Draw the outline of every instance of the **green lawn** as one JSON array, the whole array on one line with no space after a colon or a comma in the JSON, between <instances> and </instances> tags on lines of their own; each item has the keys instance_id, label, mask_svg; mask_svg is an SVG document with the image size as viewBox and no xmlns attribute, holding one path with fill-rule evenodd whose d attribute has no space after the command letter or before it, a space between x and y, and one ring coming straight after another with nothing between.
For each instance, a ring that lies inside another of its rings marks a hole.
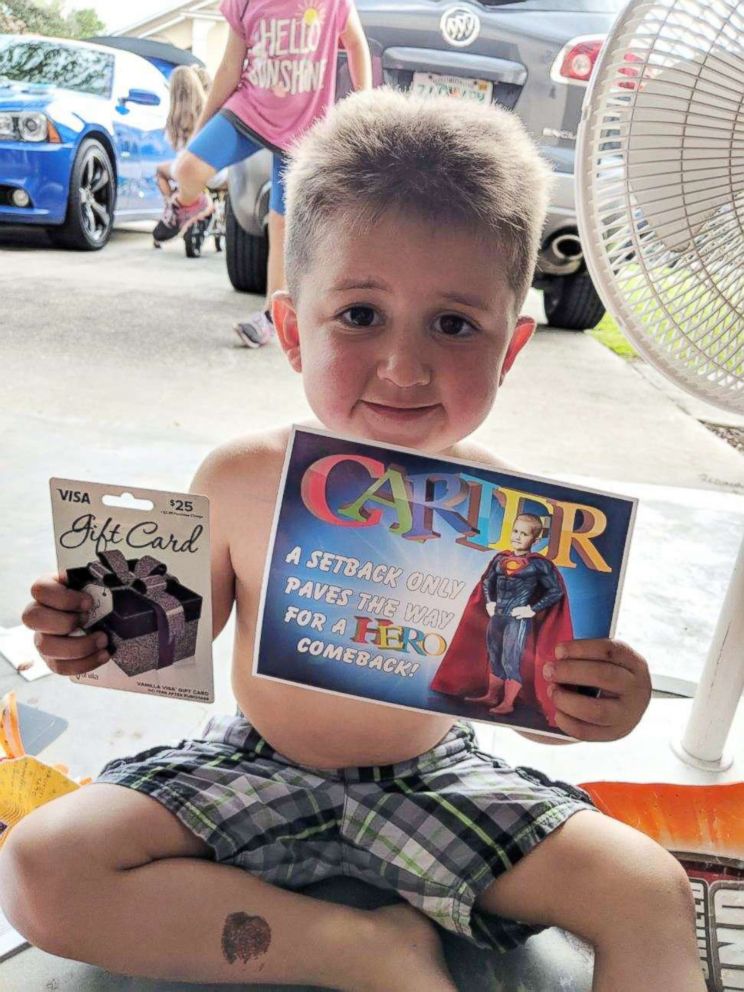
<instances>
[{"instance_id":1,"label":"green lawn","mask_svg":"<svg viewBox=\"0 0 744 992\"><path fill-rule=\"evenodd\" d=\"M618 287L635 315L646 327L655 329L653 339L649 338L649 345L674 354L675 358L696 368L701 356L710 348L710 361L724 374L742 375L744 371L739 328L732 322L731 305L724 292L732 299L733 270L721 277L721 291L716 294L714 285L680 267L656 273L656 286L629 265L622 273ZM638 358L638 353L624 335L613 318L607 314L591 334L612 351L626 359ZM689 349L671 348L670 340L676 338L675 329L684 325L691 344Z\"/></svg>"},{"instance_id":2,"label":"green lawn","mask_svg":"<svg viewBox=\"0 0 744 992\"><path fill-rule=\"evenodd\" d=\"M596 327L588 332L602 344L623 358L630 359L638 356L638 354L630 343L624 336L616 323L609 313L607 313Z\"/></svg>"}]
</instances>

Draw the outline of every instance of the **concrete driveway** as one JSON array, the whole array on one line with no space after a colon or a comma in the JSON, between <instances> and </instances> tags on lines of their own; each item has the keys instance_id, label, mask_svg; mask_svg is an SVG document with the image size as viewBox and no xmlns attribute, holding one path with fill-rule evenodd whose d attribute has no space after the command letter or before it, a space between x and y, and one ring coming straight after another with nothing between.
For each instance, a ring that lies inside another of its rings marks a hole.
<instances>
[{"instance_id":1,"label":"concrete driveway","mask_svg":"<svg viewBox=\"0 0 744 992\"><path fill-rule=\"evenodd\" d=\"M54 568L48 489L49 476L174 489L186 488L197 462L217 443L245 432L309 415L299 382L275 344L254 352L239 347L230 325L261 302L232 291L222 258L208 246L202 259L187 260L180 240L157 252L142 231L117 231L107 249L89 255L52 250L41 233L19 234L0 231L2 396L0 420L3 484L0 494L0 626L17 625L33 578ZM693 681L699 676L744 525L744 459L682 407L679 395L610 353L588 335L541 329L514 369L478 437L527 473L548 475L637 496L641 500L617 632L645 652L655 671ZM85 689L53 676L28 684L0 660L0 694L15 688L21 701L68 719L70 728L43 752L44 761L66 761L75 776L94 774L107 759L193 733L209 712L233 709L228 673L231 631L227 630L215 644L217 699L212 706ZM657 699L630 742L597 747L547 748L499 729L481 728L482 745L570 781L650 774L655 781L696 780L668 748L669 734L680 735L690 700ZM1 966L10 992L47 987L54 963L34 950ZM726 778L743 778L744 749L738 759ZM541 315L541 298L534 292L527 301L530 313ZM744 741L741 718L737 740Z\"/></svg>"},{"instance_id":2,"label":"concrete driveway","mask_svg":"<svg viewBox=\"0 0 744 992\"><path fill-rule=\"evenodd\" d=\"M31 579L53 565L47 485L50 476L139 484L152 487L186 488L197 462L215 445L237 434L309 416L299 377L291 371L276 343L255 351L239 347L231 324L261 304L260 299L234 292L227 279L224 257L207 244L201 259L186 259L180 239L154 250L142 224L139 230L119 230L101 253L73 253L50 248L43 232L0 231L0 297L3 301L1 337L3 402L0 423L5 465L0 534L3 558L0 586L0 625L17 624ZM744 490L744 458L681 408L667 392L585 334L541 329L506 381L495 408L477 435L512 464L530 473L584 479L592 485L670 487L688 494L708 490L700 504L735 506ZM531 292L526 309L538 318L542 315L540 294Z\"/></svg>"},{"instance_id":3,"label":"concrete driveway","mask_svg":"<svg viewBox=\"0 0 744 992\"><path fill-rule=\"evenodd\" d=\"M240 347L230 325L262 302L234 291L227 280L224 257L207 244L201 259L186 259L180 239L156 251L141 224L139 230L119 230L101 253L77 253L51 249L43 232L0 231L0 297L3 301L1 337L4 400L0 420L5 471L0 514L0 626L17 624L32 578L53 566L47 482L53 476L177 489L187 487L197 463L215 444L242 433L309 416L299 377L291 371L275 343L257 351ZM705 591L695 596L694 634L706 644L731 567L738 528L744 529L744 458L679 405L679 393L650 379L584 334L541 329L513 369L478 437L526 472L572 479L642 497L643 506L656 508L651 530L663 529L676 576L697 556L706 511L734 521L730 532L707 556ZM630 582L621 619L642 612L643 582L633 611L636 584ZM530 293L526 309L539 319L542 313L540 294ZM685 675L701 663L699 645L693 640Z\"/></svg>"},{"instance_id":4,"label":"concrete driveway","mask_svg":"<svg viewBox=\"0 0 744 992\"><path fill-rule=\"evenodd\" d=\"M308 414L299 379L287 366L276 344L255 352L239 347L230 325L260 304L260 299L234 292L227 279L223 256L206 247L202 259L185 259L180 239L155 252L144 232L117 231L107 249L92 254L50 250L42 233L10 235L0 230L0 289L3 299L2 340L5 408L20 417L40 418L78 449L82 427L89 457L100 440L106 448L126 435L128 445L141 433L147 447L192 445L196 454L233 435ZM516 464L534 472L560 472L659 484L744 491L742 462L728 445L714 438L657 389L587 335L543 329L515 366L479 436ZM194 464L179 458L174 473L159 454L138 467L138 477L153 482L152 463L160 480L184 485ZM532 292L525 308L539 318L542 314L540 294ZM38 420L24 438L47 436ZM127 467L140 462L125 453ZM62 451L54 446L55 461L61 461Z\"/></svg>"}]
</instances>

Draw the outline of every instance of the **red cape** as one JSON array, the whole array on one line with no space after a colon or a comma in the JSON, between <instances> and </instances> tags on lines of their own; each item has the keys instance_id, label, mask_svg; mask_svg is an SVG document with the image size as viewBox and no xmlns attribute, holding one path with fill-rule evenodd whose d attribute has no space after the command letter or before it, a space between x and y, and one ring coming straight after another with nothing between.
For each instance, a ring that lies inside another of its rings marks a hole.
<instances>
[{"instance_id":1,"label":"red cape","mask_svg":"<svg viewBox=\"0 0 744 992\"><path fill-rule=\"evenodd\" d=\"M487 654L486 633L490 618L486 611L483 584L490 564L472 592L448 649L431 684L431 689L444 694L462 697L483 695L487 690L490 667ZM550 726L555 726L555 708L547 692L548 685L541 672L547 662L555 660L555 647L559 642L574 639L566 587L559 570L555 569L564 595L559 602L536 614L532 621L526 640L519 670L523 681L522 700L529 705L536 705L544 714ZM535 553L528 553L530 558L544 557Z\"/></svg>"}]
</instances>

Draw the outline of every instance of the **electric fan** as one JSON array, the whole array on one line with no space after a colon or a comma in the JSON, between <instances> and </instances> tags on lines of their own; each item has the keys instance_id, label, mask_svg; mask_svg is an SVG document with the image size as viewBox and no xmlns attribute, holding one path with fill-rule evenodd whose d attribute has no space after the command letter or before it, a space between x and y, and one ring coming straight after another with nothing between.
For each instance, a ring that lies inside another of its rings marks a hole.
<instances>
[{"instance_id":1,"label":"electric fan","mask_svg":"<svg viewBox=\"0 0 744 992\"><path fill-rule=\"evenodd\" d=\"M744 5L733 0L631 0L614 25L601 52L584 103L578 137L576 181L579 230L588 268L603 302L643 357L671 380L694 395L731 411L744 412ZM731 764L722 754L744 684L744 546L743 542L684 738L675 751L691 764L713 769Z\"/></svg>"}]
</instances>

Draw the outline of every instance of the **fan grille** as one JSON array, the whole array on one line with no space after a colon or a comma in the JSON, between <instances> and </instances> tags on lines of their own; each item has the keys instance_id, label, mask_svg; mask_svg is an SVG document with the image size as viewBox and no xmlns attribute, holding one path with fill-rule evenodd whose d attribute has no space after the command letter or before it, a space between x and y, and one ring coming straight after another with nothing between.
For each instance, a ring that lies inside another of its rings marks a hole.
<instances>
[{"instance_id":1,"label":"fan grille","mask_svg":"<svg viewBox=\"0 0 744 992\"><path fill-rule=\"evenodd\" d=\"M605 303L642 354L670 378L694 394L736 412L744 412L744 5L728 0L658 0L654 2L631 2L616 24L603 50L585 101L577 152L577 177L579 226L590 273Z\"/></svg>"}]
</instances>

